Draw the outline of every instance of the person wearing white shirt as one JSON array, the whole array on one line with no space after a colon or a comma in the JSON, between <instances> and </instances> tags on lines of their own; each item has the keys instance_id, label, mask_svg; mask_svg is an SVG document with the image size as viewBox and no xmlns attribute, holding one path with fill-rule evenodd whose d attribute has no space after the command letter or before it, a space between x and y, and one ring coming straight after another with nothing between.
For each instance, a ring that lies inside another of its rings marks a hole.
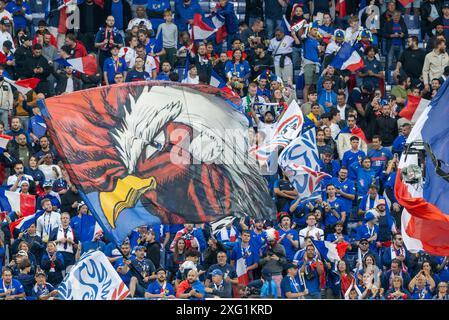
<instances>
[{"instance_id":1,"label":"person wearing white shirt","mask_svg":"<svg viewBox=\"0 0 449 320\"><path fill-rule=\"evenodd\" d=\"M1 17L0 24L0 50L3 54L4 53L3 48L3 43L8 40L11 41L13 50L13 52L15 48L14 46L14 42L12 37L9 31L9 27L11 24L10 20Z\"/></svg>"},{"instance_id":2,"label":"person wearing white shirt","mask_svg":"<svg viewBox=\"0 0 449 320\"><path fill-rule=\"evenodd\" d=\"M292 54L293 50L292 46L295 41L291 36L285 35L283 30L280 28L275 31L275 38L271 39L268 49L272 54L274 58L274 62L275 70L276 75L280 76L285 84L293 78L293 69Z\"/></svg>"},{"instance_id":3,"label":"person wearing white shirt","mask_svg":"<svg viewBox=\"0 0 449 320\"><path fill-rule=\"evenodd\" d=\"M120 57L124 58L128 67L128 68L132 69L134 66L136 56L137 58L136 48L138 44L138 40L136 36L131 36L127 41L128 46L120 48L119 53L119 57Z\"/></svg>"},{"instance_id":4,"label":"person wearing white shirt","mask_svg":"<svg viewBox=\"0 0 449 320\"><path fill-rule=\"evenodd\" d=\"M300 248L304 248L305 247L305 243L304 239L307 237L311 237L314 240L324 240L324 231L321 229L316 227L316 218L314 214L310 213L307 218L306 222L308 226L304 228L299 231L299 234Z\"/></svg>"},{"instance_id":5,"label":"person wearing white shirt","mask_svg":"<svg viewBox=\"0 0 449 320\"><path fill-rule=\"evenodd\" d=\"M41 205L45 212L37 219L36 228L36 232L41 238L44 243L47 243L49 240L50 234L52 230L58 228L61 224L61 218L58 212L53 211L53 207L51 201L48 199L44 199L41 201Z\"/></svg>"},{"instance_id":6,"label":"person wearing white shirt","mask_svg":"<svg viewBox=\"0 0 449 320\"><path fill-rule=\"evenodd\" d=\"M44 173L45 179L45 180L49 181L53 181L57 179L63 175L59 166L53 164L53 157L51 153L50 153L46 155L40 160L39 159L39 163L42 163L37 167Z\"/></svg>"},{"instance_id":7,"label":"person wearing white shirt","mask_svg":"<svg viewBox=\"0 0 449 320\"><path fill-rule=\"evenodd\" d=\"M190 63L187 77L182 80L182 83L195 84L199 84L199 78L197 69L195 65Z\"/></svg>"},{"instance_id":8,"label":"person wearing white shirt","mask_svg":"<svg viewBox=\"0 0 449 320\"><path fill-rule=\"evenodd\" d=\"M20 161L14 165L14 168L15 174L8 177L7 182L7 186L9 187L9 191L16 192L20 192L20 187L19 185L22 180L33 181L34 181L33 177L24 173L24 168L23 163Z\"/></svg>"},{"instance_id":9,"label":"person wearing white shirt","mask_svg":"<svg viewBox=\"0 0 449 320\"><path fill-rule=\"evenodd\" d=\"M345 42L347 42L351 44L352 45L356 42L358 37L360 33L363 29L364 28L360 26L360 21L358 17L357 16L353 16L349 18L348 22L350 26L346 29L345 34Z\"/></svg>"},{"instance_id":10,"label":"person wearing white shirt","mask_svg":"<svg viewBox=\"0 0 449 320\"><path fill-rule=\"evenodd\" d=\"M341 130L338 124L341 120L340 113L337 109L332 109L330 113L331 114L330 125L331 132L332 138L335 142Z\"/></svg>"},{"instance_id":11,"label":"person wearing white shirt","mask_svg":"<svg viewBox=\"0 0 449 320\"><path fill-rule=\"evenodd\" d=\"M152 23L146 17L146 12L144 7L143 6L139 6L136 10L136 17L131 20L128 25L127 30L131 30L134 26L137 26L144 25L147 30L152 30Z\"/></svg>"}]
</instances>

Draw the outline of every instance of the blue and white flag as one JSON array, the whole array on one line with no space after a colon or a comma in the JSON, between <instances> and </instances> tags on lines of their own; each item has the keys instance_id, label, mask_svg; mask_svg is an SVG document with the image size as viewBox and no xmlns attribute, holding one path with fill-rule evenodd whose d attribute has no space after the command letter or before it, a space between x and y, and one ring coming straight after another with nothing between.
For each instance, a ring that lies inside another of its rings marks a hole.
<instances>
[{"instance_id":1,"label":"blue and white flag","mask_svg":"<svg viewBox=\"0 0 449 320\"><path fill-rule=\"evenodd\" d=\"M304 199L319 198L321 191L321 181L324 177L329 176L328 174L320 171L318 150L316 144L315 130L308 130L300 136L292 141L290 143L281 153L278 160L278 164L285 173L294 187L298 191L300 198Z\"/></svg>"},{"instance_id":2,"label":"blue and white flag","mask_svg":"<svg viewBox=\"0 0 449 320\"><path fill-rule=\"evenodd\" d=\"M214 87L218 88L222 88L226 86L226 82L212 69L211 77L210 82L209 84Z\"/></svg>"},{"instance_id":3,"label":"blue and white flag","mask_svg":"<svg viewBox=\"0 0 449 320\"><path fill-rule=\"evenodd\" d=\"M81 258L66 276L58 288L59 294L59 298L63 300L123 300L128 296L129 292L127 287L105 255L100 251L90 251L83 254Z\"/></svg>"}]
</instances>

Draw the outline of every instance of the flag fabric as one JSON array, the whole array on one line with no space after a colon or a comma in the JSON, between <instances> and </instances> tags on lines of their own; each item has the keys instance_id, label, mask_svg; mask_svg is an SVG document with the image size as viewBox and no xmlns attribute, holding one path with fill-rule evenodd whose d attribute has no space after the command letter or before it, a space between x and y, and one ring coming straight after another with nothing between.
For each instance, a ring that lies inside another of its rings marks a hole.
<instances>
[{"instance_id":1,"label":"flag fabric","mask_svg":"<svg viewBox=\"0 0 449 320\"><path fill-rule=\"evenodd\" d=\"M357 51L353 48L351 44L347 43L344 43L339 50L336 55L331 62L330 65L337 69L342 70L348 70L354 72L364 67L364 62L362 58Z\"/></svg>"},{"instance_id":2,"label":"flag fabric","mask_svg":"<svg viewBox=\"0 0 449 320\"><path fill-rule=\"evenodd\" d=\"M294 99L290 104L287 110L283 115L281 119L279 119L273 134L271 137L266 137L263 145L254 148L249 152L261 162L265 162L278 147L286 147L292 140L296 138L301 131L304 123L304 118L301 109Z\"/></svg>"},{"instance_id":3,"label":"flag fabric","mask_svg":"<svg viewBox=\"0 0 449 320\"><path fill-rule=\"evenodd\" d=\"M239 284L247 285L249 282L249 277L247 271L247 267L246 260L242 253L241 243L239 242L235 248L234 247L236 265L235 263L235 266L236 272L238 279Z\"/></svg>"},{"instance_id":4,"label":"flag fabric","mask_svg":"<svg viewBox=\"0 0 449 320\"><path fill-rule=\"evenodd\" d=\"M425 165L425 181L424 185L411 180L403 179L401 173L412 169L412 165L418 165L418 158L416 154L409 154L401 157L395 183L395 195L398 201L404 208L402 215L402 232L406 246L412 252L423 250L433 255L442 256L449 256L449 198L448 183L443 177L444 173L438 173L427 149ZM407 140L407 144L423 141L429 144L430 150L435 158L445 163L449 163L449 149L447 148L449 128L449 124L447 120L447 102L449 98L448 82L445 82L429 105L423 112L411 132ZM443 166L442 170L447 171L447 166Z\"/></svg>"},{"instance_id":5,"label":"flag fabric","mask_svg":"<svg viewBox=\"0 0 449 320\"><path fill-rule=\"evenodd\" d=\"M8 135L2 134L0 134L0 154L2 154L7 148L8 143L13 139L13 137Z\"/></svg>"},{"instance_id":6,"label":"flag fabric","mask_svg":"<svg viewBox=\"0 0 449 320\"><path fill-rule=\"evenodd\" d=\"M346 252L349 246L349 242L340 242L337 244L335 244L329 241L313 240L312 240L315 247L318 251L323 259L327 260L331 262L339 261L342 259Z\"/></svg>"},{"instance_id":7,"label":"flag fabric","mask_svg":"<svg viewBox=\"0 0 449 320\"><path fill-rule=\"evenodd\" d=\"M339 16L341 19L345 17L346 15L346 1L344 0L337 0L335 6L335 10L339 12Z\"/></svg>"},{"instance_id":8,"label":"flag fabric","mask_svg":"<svg viewBox=\"0 0 449 320\"><path fill-rule=\"evenodd\" d=\"M212 69L210 82L209 84L214 87L219 88L223 88L226 86L226 82Z\"/></svg>"},{"instance_id":9,"label":"flag fabric","mask_svg":"<svg viewBox=\"0 0 449 320\"><path fill-rule=\"evenodd\" d=\"M414 0L399 0L399 1L404 7L408 5L409 4L414 2Z\"/></svg>"},{"instance_id":10,"label":"flag fabric","mask_svg":"<svg viewBox=\"0 0 449 320\"><path fill-rule=\"evenodd\" d=\"M306 27L307 23L307 20L304 19L299 21L292 25L289 23L285 15L283 15L283 20L282 18L281 26L284 30L285 35L286 34L290 34L292 31L296 32L300 30L305 27Z\"/></svg>"},{"instance_id":11,"label":"flag fabric","mask_svg":"<svg viewBox=\"0 0 449 320\"><path fill-rule=\"evenodd\" d=\"M293 186L298 192L300 197L304 200L320 197L321 191L321 180L330 175L320 172L319 155L316 143L315 130L309 130L300 136L292 141L281 153L278 160L278 163L281 168L286 174Z\"/></svg>"},{"instance_id":12,"label":"flag fabric","mask_svg":"<svg viewBox=\"0 0 449 320\"><path fill-rule=\"evenodd\" d=\"M161 224L207 223L229 215L241 217L246 214L251 218L271 219L275 213L275 206L255 160L247 155L249 148L249 139L240 139L247 136L248 120L228 101L229 96L221 90L208 85L184 85L179 83L141 82L114 86L100 87L49 98L39 102L49 133L74 185L105 233L116 243L121 243L130 231L141 225Z\"/></svg>"},{"instance_id":13,"label":"flag fabric","mask_svg":"<svg viewBox=\"0 0 449 320\"><path fill-rule=\"evenodd\" d=\"M203 40L207 39L217 31L213 25L211 21L204 18L202 14L198 13L195 13L194 16L193 21L193 25L191 31L191 35L194 40Z\"/></svg>"},{"instance_id":14,"label":"flag fabric","mask_svg":"<svg viewBox=\"0 0 449 320\"><path fill-rule=\"evenodd\" d=\"M12 85L20 92L25 95L30 91L35 89L38 84L39 84L40 80L41 79L35 78L30 78L17 80L15 81L5 77L5 81L6 81Z\"/></svg>"},{"instance_id":15,"label":"flag fabric","mask_svg":"<svg viewBox=\"0 0 449 320\"><path fill-rule=\"evenodd\" d=\"M82 255L80 259L73 267L58 287L59 295L59 299L64 300L123 300L129 295L129 290L117 272L109 261L105 254L98 250L86 252Z\"/></svg>"},{"instance_id":16,"label":"flag fabric","mask_svg":"<svg viewBox=\"0 0 449 320\"><path fill-rule=\"evenodd\" d=\"M36 195L28 195L17 192L13 192L8 190L4 187L0 187L0 204L2 211L15 212L25 217L34 214L36 211Z\"/></svg>"},{"instance_id":17,"label":"flag fabric","mask_svg":"<svg viewBox=\"0 0 449 320\"><path fill-rule=\"evenodd\" d=\"M412 95L408 95L406 104L399 114L399 116L405 118L413 123L416 123L419 118L425 109L426 109L430 102L429 100L418 97Z\"/></svg>"},{"instance_id":18,"label":"flag fabric","mask_svg":"<svg viewBox=\"0 0 449 320\"><path fill-rule=\"evenodd\" d=\"M35 213L31 215L21 218L11 223L10 223L9 227L10 229L11 237L14 237L14 231L16 228L19 232L23 232L28 229L31 225L35 223L39 217L43 214L44 210L40 210Z\"/></svg>"},{"instance_id":19,"label":"flag fabric","mask_svg":"<svg viewBox=\"0 0 449 320\"><path fill-rule=\"evenodd\" d=\"M81 73L83 73L89 76L95 75L97 71L97 63L95 57L89 55L84 57L79 58L67 59L59 58L53 61L60 64L64 66L71 67L75 70Z\"/></svg>"}]
</instances>

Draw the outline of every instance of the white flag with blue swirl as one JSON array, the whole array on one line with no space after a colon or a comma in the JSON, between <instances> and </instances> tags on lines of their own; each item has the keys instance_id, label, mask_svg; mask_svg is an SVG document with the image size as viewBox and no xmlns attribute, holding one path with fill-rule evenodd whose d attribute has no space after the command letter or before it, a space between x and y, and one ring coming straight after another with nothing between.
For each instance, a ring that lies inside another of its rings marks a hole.
<instances>
[{"instance_id":1,"label":"white flag with blue swirl","mask_svg":"<svg viewBox=\"0 0 449 320\"><path fill-rule=\"evenodd\" d=\"M315 130L309 130L297 138L291 141L287 147L281 153L278 160L279 165L285 173L294 187L298 192L300 197L304 200L319 197L321 192L320 182L325 177L330 175L323 172L320 172L319 155L316 143Z\"/></svg>"},{"instance_id":2,"label":"white flag with blue swirl","mask_svg":"<svg viewBox=\"0 0 449 320\"><path fill-rule=\"evenodd\" d=\"M101 251L90 251L83 254L80 259L68 274L58 288L60 300L123 300L128 296L129 290L107 258Z\"/></svg>"}]
</instances>

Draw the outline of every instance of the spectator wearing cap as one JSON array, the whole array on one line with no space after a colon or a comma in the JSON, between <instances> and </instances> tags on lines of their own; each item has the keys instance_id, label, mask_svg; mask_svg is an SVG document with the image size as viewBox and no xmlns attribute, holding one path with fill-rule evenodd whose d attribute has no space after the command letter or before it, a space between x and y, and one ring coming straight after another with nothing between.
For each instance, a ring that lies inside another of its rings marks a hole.
<instances>
[{"instance_id":1,"label":"spectator wearing cap","mask_svg":"<svg viewBox=\"0 0 449 320\"><path fill-rule=\"evenodd\" d=\"M13 40L13 39L11 35L8 30L9 30L11 23L12 22L8 19L3 17L0 21L0 49L3 54L4 52L2 48L5 41L10 41L12 44ZM14 49L14 46L11 47Z\"/></svg>"},{"instance_id":2,"label":"spectator wearing cap","mask_svg":"<svg viewBox=\"0 0 449 320\"><path fill-rule=\"evenodd\" d=\"M376 242L378 238L379 230L377 223L378 223L378 219L372 211L368 211L364 217L364 223L357 228L356 243L359 243L363 239L367 239L369 245L369 249L375 253L376 247Z\"/></svg>"},{"instance_id":3,"label":"spectator wearing cap","mask_svg":"<svg viewBox=\"0 0 449 320\"><path fill-rule=\"evenodd\" d=\"M23 35L23 36L19 38L19 43L22 43L17 49L14 54L16 66L16 77L20 79L21 78L26 78L28 74L29 70L26 69L26 65L27 60L33 56L32 45L32 39L26 34Z\"/></svg>"},{"instance_id":4,"label":"spectator wearing cap","mask_svg":"<svg viewBox=\"0 0 449 320\"><path fill-rule=\"evenodd\" d=\"M150 283L145 293L145 298L150 299L171 299L175 298L175 291L172 285L166 281L166 270L162 268L157 268L156 273L157 277L156 280Z\"/></svg>"},{"instance_id":5,"label":"spectator wearing cap","mask_svg":"<svg viewBox=\"0 0 449 320\"><path fill-rule=\"evenodd\" d=\"M50 75L51 71L48 61L45 57L42 56L42 44L35 44L33 47L33 52L32 56L27 58L24 62L24 69L23 75L28 78L34 77L39 79L40 81L36 87L35 91L38 93L43 93L47 97L50 92L50 88L48 80L48 76Z\"/></svg>"},{"instance_id":6,"label":"spectator wearing cap","mask_svg":"<svg viewBox=\"0 0 449 320\"><path fill-rule=\"evenodd\" d=\"M103 78L106 85L113 84L115 83L114 75L118 73L123 73L126 79L127 69L126 61L118 55L119 51L119 47L115 44L110 50L111 56L104 61L103 70Z\"/></svg>"},{"instance_id":7,"label":"spectator wearing cap","mask_svg":"<svg viewBox=\"0 0 449 320\"><path fill-rule=\"evenodd\" d=\"M145 254L146 250L145 246L137 246L135 249L135 259L132 260L131 265L134 267L130 269L133 276L130 282L130 296L144 297L146 291L151 281L157 278L156 274L156 269L154 265L150 259L145 258Z\"/></svg>"},{"instance_id":8,"label":"spectator wearing cap","mask_svg":"<svg viewBox=\"0 0 449 320\"><path fill-rule=\"evenodd\" d=\"M205 288L206 296L206 297L211 298L232 298L232 287L230 283L223 280L223 273L220 269L216 269L211 272L212 280L208 287Z\"/></svg>"},{"instance_id":9,"label":"spectator wearing cap","mask_svg":"<svg viewBox=\"0 0 449 320\"><path fill-rule=\"evenodd\" d=\"M26 259L28 259L28 253L24 250L19 250L11 260L7 267L10 268L11 271L14 277L16 277L19 275L20 271L19 265Z\"/></svg>"},{"instance_id":10,"label":"spectator wearing cap","mask_svg":"<svg viewBox=\"0 0 449 320\"><path fill-rule=\"evenodd\" d=\"M28 29L28 24L32 19L32 12L30 7L28 3L27 3L22 0L14 0L10 2L6 5L6 10L10 12L13 16L14 25L15 29L22 28Z\"/></svg>"},{"instance_id":11,"label":"spectator wearing cap","mask_svg":"<svg viewBox=\"0 0 449 320\"><path fill-rule=\"evenodd\" d=\"M36 272L35 279L36 283L33 288L32 293L33 293L33 297L37 300L52 300L60 293L49 283L47 283L47 278L45 273L43 270L39 270L41 271Z\"/></svg>"},{"instance_id":12,"label":"spectator wearing cap","mask_svg":"<svg viewBox=\"0 0 449 320\"><path fill-rule=\"evenodd\" d=\"M345 38L345 34L344 30L340 29L336 29L338 30L335 30L332 38L330 42L326 47L325 54L325 56L329 56L336 52L340 49L344 42Z\"/></svg>"},{"instance_id":13,"label":"spectator wearing cap","mask_svg":"<svg viewBox=\"0 0 449 320\"><path fill-rule=\"evenodd\" d=\"M281 283L281 298L288 299L303 299L308 294L308 290L304 286L303 282L298 275L298 266L292 263L288 263L286 267L287 273L284 277Z\"/></svg>"}]
</instances>

